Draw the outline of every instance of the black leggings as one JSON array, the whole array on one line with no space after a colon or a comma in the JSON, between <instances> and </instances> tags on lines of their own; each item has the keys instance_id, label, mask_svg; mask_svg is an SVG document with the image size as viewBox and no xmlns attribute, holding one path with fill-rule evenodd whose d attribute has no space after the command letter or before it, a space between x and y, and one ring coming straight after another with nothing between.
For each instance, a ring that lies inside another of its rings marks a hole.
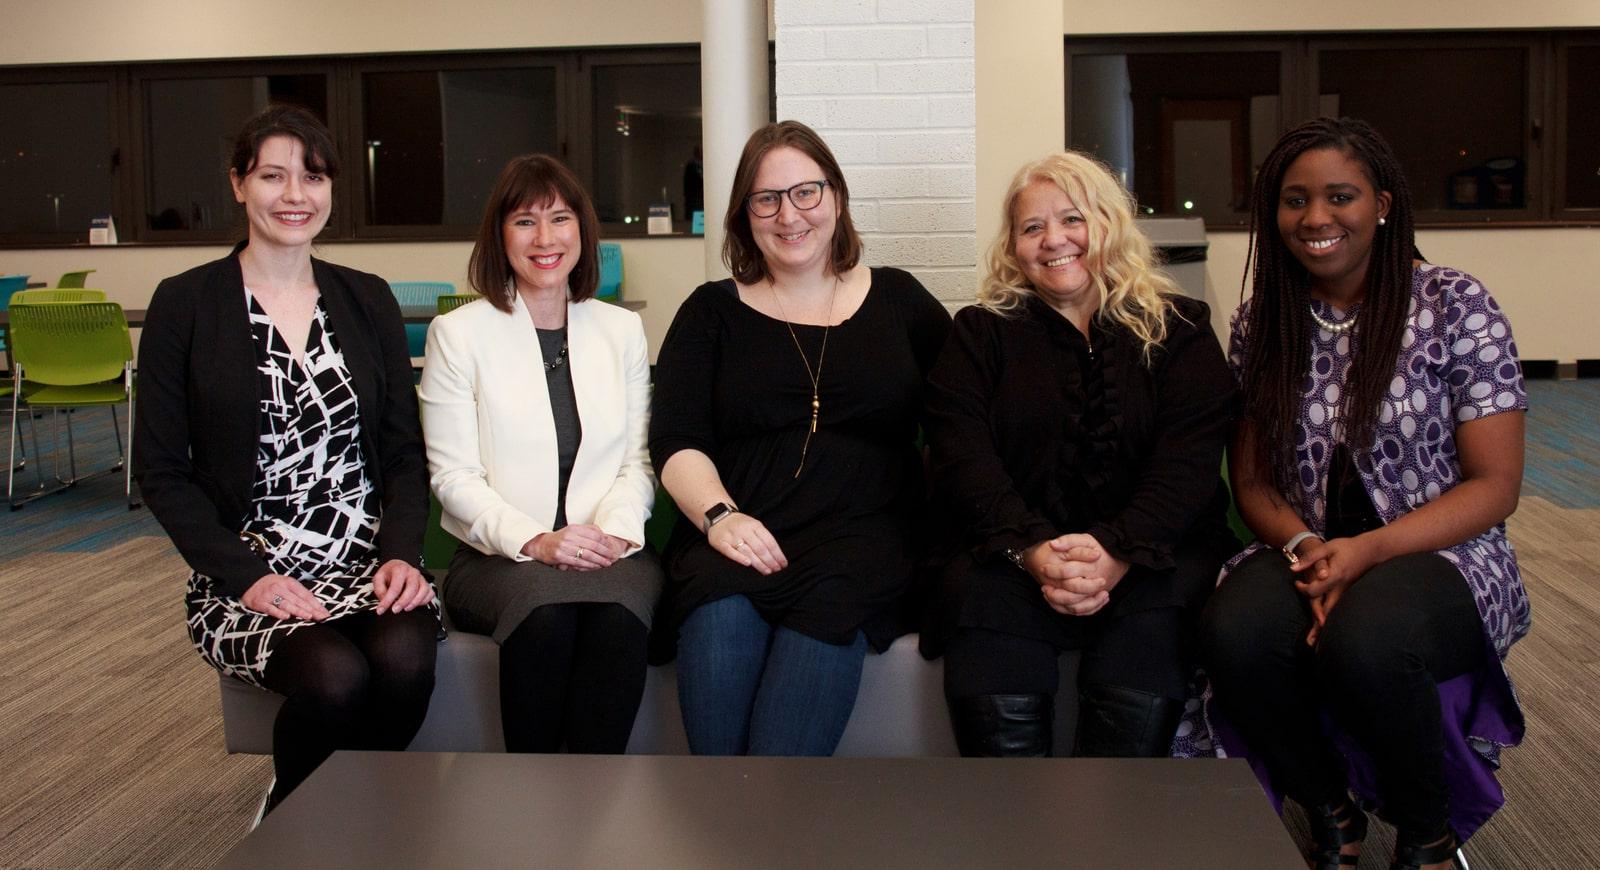
<instances>
[{"instance_id":1,"label":"black leggings","mask_svg":"<svg viewBox=\"0 0 1600 870\"><path fill-rule=\"evenodd\" d=\"M438 623L432 609L423 608L381 615L368 611L296 630L275 647L263 673L264 686L287 697L274 722L273 742L276 779L271 799L279 803L336 749L404 751L422 725L433 689Z\"/></svg>"},{"instance_id":2,"label":"black leggings","mask_svg":"<svg viewBox=\"0 0 1600 870\"><path fill-rule=\"evenodd\" d=\"M1189 639L1193 617L1178 607L1158 607L1106 619L1094 639L1084 648L1078 674L1079 689L1094 685L1117 686L1177 700L1184 700L1193 668ZM1059 680L1058 657L1061 651L1049 642L983 629L965 628L950 638L945 653L945 690L948 700L995 694L1056 694Z\"/></svg>"},{"instance_id":3,"label":"black leggings","mask_svg":"<svg viewBox=\"0 0 1600 870\"><path fill-rule=\"evenodd\" d=\"M621 754L626 748L646 681L647 627L621 604L607 603L550 604L535 609L500 645L500 690L503 731L508 752L557 752L564 745L573 753Z\"/></svg>"},{"instance_id":4,"label":"black leggings","mask_svg":"<svg viewBox=\"0 0 1600 870\"><path fill-rule=\"evenodd\" d=\"M1285 557L1268 549L1244 560L1215 592L1201 616L1200 651L1222 712L1250 746L1250 753L1266 763L1274 788L1305 806L1346 801L1348 780L1342 758L1322 732L1320 710L1329 708L1339 725L1369 753L1376 767L1383 814L1409 840L1432 841L1446 832L1449 804L1437 684L1484 666L1486 656L1481 624L1470 588L1454 565L1435 553L1410 554L1377 565L1347 589L1326 621L1315 651L1304 643L1312 618L1307 599L1296 590Z\"/></svg>"}]
</instances>

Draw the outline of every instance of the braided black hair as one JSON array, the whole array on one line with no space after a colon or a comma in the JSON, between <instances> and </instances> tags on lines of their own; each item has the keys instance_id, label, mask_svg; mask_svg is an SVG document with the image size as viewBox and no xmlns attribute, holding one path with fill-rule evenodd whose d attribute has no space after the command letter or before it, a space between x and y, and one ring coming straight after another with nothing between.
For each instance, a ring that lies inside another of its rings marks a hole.
<instances>
[{"instance_id":1,"label":"braided black hair","mask_svg":"<svg viewBox=\"0 0 1600 870\"><path fill-rule=\"evenodd\" d=\"M1415 249L1412 196L1394 152L1376 130L1362 120L1321 118L1303 124L1284 134L1259 168L1253 193L1249 256L1244 274L1252 285L1242 377L1246 416L1256 426L1257 459L1270 468L1274 487L1294 504L1301 501L1294 446L1298 441L1296 426L1301 416L1314 327L1309 315L1311 276L1281 241L1276 225L1282 183L1289 166L1304 152L1329 148L1338 150L1360 164L1375 193L1389 192L1391 201L1385 224L1373 239L1360 323L1352 332L1352 357L1341 399L1342 439L1355 457L1363 457L1373 437L1382 395L1393 377L1408 312Z\"/></svg>"}]
</instances>

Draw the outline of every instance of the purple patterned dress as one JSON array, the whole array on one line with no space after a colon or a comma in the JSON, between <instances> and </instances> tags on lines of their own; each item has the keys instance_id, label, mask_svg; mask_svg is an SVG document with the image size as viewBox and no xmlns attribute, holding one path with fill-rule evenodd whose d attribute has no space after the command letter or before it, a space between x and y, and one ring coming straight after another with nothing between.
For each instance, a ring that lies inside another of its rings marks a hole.
<instances>
[{"instance_id":1,"label":"purple patterned dress","mask_svg":"<svg viewBox=\"0 0 1600 870\"><path fill-rule=\"evenodd\" d=\"M1458 424L1506 411L1526 411L1527 400L1509 321L1477 279L1453 269L1424 264L1414 271L1411 302L1396 372L1385 397L1371 449L1353 457L1377 515L1387 524L1461 482L1461 470L1453 433ZM1530 607L1503 522L1472 539L1437 552L1457 567L1471 588L1483 626L1485 645L1495 653L1483 670L1442 683L1439 688L1446 735L1446 770L1451 792L1451 821L1461 838L1469 837L1505 800L1494 775L1500 749L1521 743L1523 716L1502 663L1512 644L1530 630ZM1342 423L1336 416L1350 359L1350 337L1317 329L1312 340L1312 356L1297 444L1302 519L1313 532L1325 530L1325 490L1332 454ZM1243 744L1207 708L1205 721L1179 749L1206 750L1203 728L1216 736L1215 755L1246 754ZM1352 742L1337 733L1334 739L1349 760L1354 790L1369 804L1377 801L1372 765ZM1247 336L1248 300L1233 316L1228 356L1237 376L1241 369ZM1312 301L1319 317L1334 323L1359 315L1359 304L1341 315L1326 303ZM1226 572L1264 546L1259 541L1228 562ZM1268 785L1263 767L1256 773Z\"/></svg>"}]
</instances>

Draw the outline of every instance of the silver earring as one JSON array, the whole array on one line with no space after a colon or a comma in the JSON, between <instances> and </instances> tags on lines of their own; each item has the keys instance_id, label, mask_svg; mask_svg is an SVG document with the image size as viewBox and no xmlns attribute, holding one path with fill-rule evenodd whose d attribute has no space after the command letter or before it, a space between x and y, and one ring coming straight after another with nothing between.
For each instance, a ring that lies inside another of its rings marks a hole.
<instances>
[{"instance_id":1,"label":"silver earring","mask_svg":"<svg viewBox=\"0 0 1600 870\"><path fill-rule=\"evenodd\" d=\"M1380 226L1384 226L1386 223L1386 219L1380 216L1377 220L1377 224Z\"/></svg>"}]
</instances>

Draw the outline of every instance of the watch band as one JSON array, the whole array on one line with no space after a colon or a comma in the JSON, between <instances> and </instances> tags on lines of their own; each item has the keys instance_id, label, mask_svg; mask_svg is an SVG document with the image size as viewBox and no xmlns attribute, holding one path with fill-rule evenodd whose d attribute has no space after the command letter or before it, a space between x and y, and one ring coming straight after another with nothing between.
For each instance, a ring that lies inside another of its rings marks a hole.
<instances>
[{"instance_id":1,"label":"watch band","mask_svg":"<svg viewBox=\"0 0 1600 870\"><path fill-rule=\"evenodd\" d=\"M1299 544L1309 538L1315 538L1324 541L1326 540L1319 534L1308 530L1300 532L1294 536L1280 549L1291 565L1298 564L1300 560L1295 551Z\"/></svg>"},{"instance_id":2,"label":"watch band","mask_svg":"<svg viewBox=\"0 0 1600 870\"><path fill-rule=\"evenodd\" d=\"M1004 552L1004 556L1018 568L1026 571L1026 567L1024 563L1024 551L1016 548L1007 548Z\"/></svg>"}]
</instances>

